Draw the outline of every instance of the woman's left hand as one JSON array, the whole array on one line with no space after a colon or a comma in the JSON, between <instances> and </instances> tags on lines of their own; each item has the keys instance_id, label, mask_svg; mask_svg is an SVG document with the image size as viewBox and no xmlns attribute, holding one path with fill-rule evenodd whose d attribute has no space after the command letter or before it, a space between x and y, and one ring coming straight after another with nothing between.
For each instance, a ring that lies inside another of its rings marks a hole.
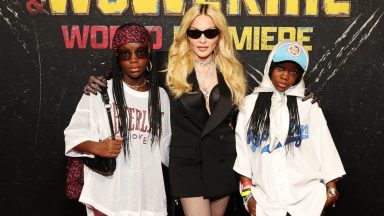
<instances>
[{"instance_id":1,"label":"woman's left hand","mask_svg":"<svg viewBox=\"0 0 384 216\"><path fill-rule=\"evenodd\" d=\"M303 97L302 101L305 101L312 98L312 99L311 103L314 104L314 103L318 103L319 107L320 105L320 97L317 96L312 92L308 89L305 89L304 98Z\"/></svg>"}]
</instances>

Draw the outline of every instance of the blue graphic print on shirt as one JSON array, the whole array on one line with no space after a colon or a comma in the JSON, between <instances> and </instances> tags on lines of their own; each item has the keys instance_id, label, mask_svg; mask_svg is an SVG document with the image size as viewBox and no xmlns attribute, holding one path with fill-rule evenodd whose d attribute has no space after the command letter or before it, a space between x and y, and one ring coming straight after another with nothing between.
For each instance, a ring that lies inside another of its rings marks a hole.
<instances>
[{"instance_id":1,"label":"blue graphic print on shirt","mask_svg":"<svg viewBox=\"0 0 384 216\"><path fill-rule=\"evenodd\" d=\"M262 141L266 141L268 138L268 134L263 134L261 139L260 140L260 136L256 135L252 130L249 130L247 134L247 144L250 144L251 149L254 153L256 151L257 147L259 147Z\"/></svg>"},{"instance_id":2,"label":"blue graphic print on shirt","mask_svg":"<svg viewBox=\"0 0 384 216\"><path fill-rule=\"evenodd\" d=\"M309 125L305 124L304 125L300 125L301 131L300 135L296 135L292 137L287 137L285 144L286 145L292 143L294 143L295 148L296 147L300 147L301 144L300 139L303 140L309 138L308 126ZM260 146L262 141L264 141L268 140L268 136L264 134L260 140L259 136L256 136L253 131L249 130L248 130L247 137L247 144L249 144L252 151L253 152L255 152L258 146L259 147ZM266 144L261 150L261 153L271 153L269 149L270 144ZM275 148L274 150L279 148L283 146L281 143L278 143Z\"/></svg>"}]
</instances>

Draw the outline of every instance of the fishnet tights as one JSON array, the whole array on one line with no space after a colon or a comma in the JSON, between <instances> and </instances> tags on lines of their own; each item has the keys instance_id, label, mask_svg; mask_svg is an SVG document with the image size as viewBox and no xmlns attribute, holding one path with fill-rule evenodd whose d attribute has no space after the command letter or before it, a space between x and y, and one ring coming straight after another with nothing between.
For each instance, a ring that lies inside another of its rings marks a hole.
<instances>
[{"instance_id":1,"label":"fishnet tights","mask_svg":"<svg viewBox=\"0 0 384 216\"><path fill-rule=\"evenodd\" d=\"M229 196L228 196L213 200L211 199L205 199L202 197L198 197L180 198L183 209L185 216L224 216L229 200Z\"/></svg>"}]
</instances>

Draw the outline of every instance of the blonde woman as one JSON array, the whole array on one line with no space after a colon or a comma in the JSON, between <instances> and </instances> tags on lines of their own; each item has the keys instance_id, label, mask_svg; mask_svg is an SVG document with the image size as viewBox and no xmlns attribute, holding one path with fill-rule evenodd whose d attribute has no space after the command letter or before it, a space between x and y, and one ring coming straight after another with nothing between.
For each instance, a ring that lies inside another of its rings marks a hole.
<instances>
[{"instance_id":1,"label":"blonde woman","mask_svg":"<svg viewBox=\"0 0 384 216\"><path fill-rule=\"evenodd\" d=\"M172 135L170 149L169 167L171 195L180 199L185 216L220 216L225 214L230 195L238 190L238 179L233 167L236 156L235 136L232 121L236 111L241 105L246 92L246 82L242 64L237 60L228 30L227 22L222 12L211 6L202 4L198 4L188 9L183 18L178 33L170 47L169 52L165 83L170 99ZM96 93L99 85L104 86L105 78L92 76L83 92L88 93Z\"/></svg>"},{"instance_id":2,"label":"blonde woman","mask_svg":"<svg viewBox=\"0 0 384 216\"><path fill-rule=\"evenodd\" d=\"M240 62L236 59L226 20L222 12L209 5L195 5L187 11L181 23L179 31L172 44L169 51L166 82L171 100L171 120L172 134L170 152L170 164L169 168L171 192L172 196L179 197L183 208L184 214L188 216L199 215L197 216L224 215L229 199L229 195L238 190L238 180L232 168L236 157L235 138L232 126L232 118L235 111L241 104L246 92L246 82L243 68Z\"/></svg>"}]
</instances>

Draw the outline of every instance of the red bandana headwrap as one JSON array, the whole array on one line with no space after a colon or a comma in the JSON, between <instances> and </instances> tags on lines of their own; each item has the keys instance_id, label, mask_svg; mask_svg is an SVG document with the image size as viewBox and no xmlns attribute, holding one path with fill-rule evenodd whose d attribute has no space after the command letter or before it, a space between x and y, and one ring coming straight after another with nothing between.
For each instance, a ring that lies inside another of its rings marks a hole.
<instances>
[{"instance_id":1,"label":"red bandana headwrap","mask_svg":"<svg viewBox=\"0 0 384 216\"><path fill-rule=\"evenodd\" d=\"M119 27L116 31L112 42L112 46L113 50L116 50L121 46L128 43L142 43L148 46L151 51L152 49L152 41L151 36L148 30L144 27L140 25L133 23L128 23L130 24L125 24Z\"/></svg>"}]
</instances>

